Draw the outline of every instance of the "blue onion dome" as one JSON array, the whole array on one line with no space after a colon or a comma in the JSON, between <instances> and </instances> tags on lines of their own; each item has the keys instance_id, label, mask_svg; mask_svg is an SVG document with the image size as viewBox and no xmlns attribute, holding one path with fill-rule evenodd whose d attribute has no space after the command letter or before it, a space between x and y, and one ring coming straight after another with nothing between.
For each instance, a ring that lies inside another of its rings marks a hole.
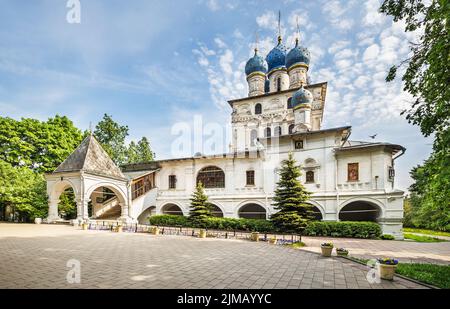
<instances>
[{"instance_id":1,"label":"blue onion dome","mask_svg":"<svg viewBox=\"0 0 450 309\"><path fill-rule=\"evenodd\" d=\"M313 96L311 92L304 88L303 84L302 87L294 93L291 103L293 108L295 108L303 104L311 104L313 101Z\"/></svg>"},{"instance_id":2,"label":"blue onion dome","mask_svg":"<svg viewBox=\"0 0 450 309\"><path fill-rule=\"evenodd\" d=\"M269 93L270 91L270 82L267 78L265 81L264 88L265 93Z\"/></svg>"},{"instance_id":3,"label":"blue onion dome","mask_svg":"<svg viewBox=\"0 0 450 309\"><path fill-rule=\"evenodd\" d=\"M278 45L273 48L268 54L266 57L266 59L268 66L268 70L269 72L273 70L274 69L281 68L285 68L286 52L287 51L286 47L282 44L282 39L280 35L278 38Z\"/></svg>"},{"instance_id":4,"label":"blue onion dome","mask_svg":"<svg viewBox=\"0 0 450 309\"><path fill-rule=\"evenodd\" d=\"M306 48L299 46L299 43L297 38L295 47L290 50L286 57L286 66L288 69L294 65L297 64L303 64L307 66L309 66L310 62L310 52Z\"/></svg>"},{"instance_id":5,"label":"blue onion dome","mask_svg":"<svg viewBox=\"0 0 450 309\"><path fill-rule=\"evenodd\" d=\"M267 73L267 65L263 57L259 56L257 52L259 51L256 47L254 56L247 61L245 68L245 72L247 76L255 72L258 72Z\"/></svg>"}]
</instances>

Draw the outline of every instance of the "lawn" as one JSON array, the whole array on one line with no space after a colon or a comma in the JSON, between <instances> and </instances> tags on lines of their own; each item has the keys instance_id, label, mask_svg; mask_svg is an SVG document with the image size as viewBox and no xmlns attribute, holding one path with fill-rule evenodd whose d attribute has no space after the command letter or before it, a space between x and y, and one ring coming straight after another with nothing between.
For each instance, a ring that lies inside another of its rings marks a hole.
<instances>
[{"instance_id":1,"label":"lawn","mask_svg":"<svg viewBox=\"0 0 450 309\"><path fill-rule=\"evenodd\" d=\"M446 240L436 238L428 236L415 235L415 234L404 233L404 238L406 239L413 240L417 242L428 242L426 243L433 242L445 242Z\"/></svg>"},{"instance_id":2,"label":"lawn","mask_svg":"<svg viewBox=\"0 0 450 309\"><path fill-rule=\"evenodd\" d=\"M438 236L445 236L450 237L450 232L437 231L424 229L408 228L403 228L403 231L409 233L417 233L429 235Z\"/></svg>"},{"instance_id":3,"label":"lawn","mask_svg":"<svg viewBox=\"0 0 450 309\"><path fill-rule=\"evenodd\" d=\"M399 263L396 269L396 273L415 280L435 286L441 288L450 289L450 265L424 264L426 263ZM369 260L369 259L350 257L352 259L360 262L366 264Z\"/></svg>"},{"instance_id":4,"label":"lawn","mask_svg":"<svg viewBox=\"0 0 450 309\"><path fill-rule=\"evenodd\" d=\"M417 263L399 263L396 270L396 273L419 281L433 285L441 288L450 289L450 265L423 264Z\"/></svg>"}]
</instances>

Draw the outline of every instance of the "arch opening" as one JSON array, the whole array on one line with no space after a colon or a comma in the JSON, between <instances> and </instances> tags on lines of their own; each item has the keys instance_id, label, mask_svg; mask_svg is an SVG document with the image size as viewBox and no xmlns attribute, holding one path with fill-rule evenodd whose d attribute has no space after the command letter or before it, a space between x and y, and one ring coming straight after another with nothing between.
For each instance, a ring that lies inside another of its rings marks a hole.
<instances>
[{"instance_id":1,"label":"arch opening","mask_svg":"<svg viewBox=\"0 0 450 309\"><path fill-rule=\"evenodd\" d=\"M184 215L181 209L178 205L172 204L167 204L163 206L161 210L164 215L175 215L182 216Z\"/></svg>"},{"instance_id":2,"label":"arch opening","mask_svg":"<svg viewBox=\"0 0 450 309\"><path fill-rule=\"evenodd\" d=\"M150 217L156 214L156 206L152 206L150 207L149 207L140 214L137 219L140 225L141 224L149 224L149 220L148 222L149 217Z\"/></svg>"},{"instance_id":3,"label":"arch opening","mask_svg":"<svg viewBox=\"0 0 450 309\"><path fill-rule=\"evenodd\" d=\"M220 218L224 217L224 215L222 211L218 206L214 204L210 204L210 208L211 214L213 217L217 217Z\"/></svg>"},{"instance_id":4,"label":"arch opening","mask_svg":"<svg viewBox=\"0 0 450 309\"><path fill-rule=\"evenodd\" d=\"M116 220L121 217L122 211L122 206L125 202L123 196L114 188L107 186L100 186L95 188L89 196L90 200L88 204L88 216L93 219L110 220Z\"/></svg>"},{"instance_id":5,"label":"arch opening","mask_svg":"<svg viewBox=\"0 0 450 309\"><path fill-rule=\"evenodd\" d=\"M267 217L267 213L265 208L257 204L253 203L243 205L239 210L238 213L239 218L252 219L266 219Z\"/></svg>"},{"instance_id":6,"label":"arch opening","mask_svg":"<svg viewBox=\"0 0 450 309\"><path fill-rule=\"evenodd\" d=\"M369 221L376 222L381 215L381 209L376 205L372 203L364 201L356 201L348 204L341 209L339 213L339 221Z\"/></svg>"}]
</instances>

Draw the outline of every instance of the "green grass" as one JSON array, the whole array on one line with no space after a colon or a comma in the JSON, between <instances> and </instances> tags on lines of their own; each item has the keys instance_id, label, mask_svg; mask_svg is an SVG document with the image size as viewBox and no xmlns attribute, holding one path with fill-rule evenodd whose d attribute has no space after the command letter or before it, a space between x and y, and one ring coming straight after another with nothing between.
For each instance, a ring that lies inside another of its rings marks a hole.
<instances>
[{"instance_id":1,"label":"green grass","mask_svg":"<svg viewBox=\"0 0 450 309\"><path fill-rule=\"evenodd\" d=\"M450 232L437 231L424 229L410 228L403 228L403 231L409 233L417 233L429 235L440 236L445 236L450 237Z\"/></svg>"},{"instance_id":2,"label":"green grass","mask_svg":"<svg viewBox=\"0 0 450 309\"><path fill-rule=\"evenodd\" d=\"M396 273L419 281L433 285L440 288L450 289L450 265L423 264L417 263L399 263L396 270Z\"/></svg>"},{"instance_id":3,"label":"green grass","mask_svg":"<svg viewBox=\"0 0 450 309\"><path fill-rule=\"evenodd\" d=\"M441 288L450 289L450 265L425 264L423 263L399 263L396 269L396 273L415 280L435 286ZM354 257L350 257L352 259L366 264L370 260L368 259Z\"/></svg>"},{"instance_id":4,"label":"green grass","mask_svg":"<svg viewBox=\"0 0 450 309\"><path fill-rule=\"evenodd\" d=\"M407 239L413 240L417 242L424 242L428 243L433 242L445 242L446 240L436 238L427 236L423 236L406 233L404 233L404 238Z\"/></svg>"}]
</instances>

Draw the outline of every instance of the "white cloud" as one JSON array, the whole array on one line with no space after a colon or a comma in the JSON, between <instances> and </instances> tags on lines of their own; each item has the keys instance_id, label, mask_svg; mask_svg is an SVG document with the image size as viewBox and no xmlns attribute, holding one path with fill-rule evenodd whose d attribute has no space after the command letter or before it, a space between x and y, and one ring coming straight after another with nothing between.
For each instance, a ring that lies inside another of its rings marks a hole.
<instances>
[{"instance_id":1,"label":"white cloud","mask_svg":"<svg viewBox=\"0 0 450 309\"><path fill-rule=\"evenodd\" d=\"M220 38L216 37L214 40L214 41L219 48L225 48L227 46L224 41Z\"/></svg>"},{"instance_id":2,"label":"white cloud","mask_svg":"<svg viewBox=\"0 0 450 309\"><path fill-rule=\"evenodd\" d=\"M217 0L207 0L207 4L206 2L208 8L213 11L218 11L220 8L219 4Z\"/></svg>"},{"instance_id":3,"label":"white cloud","mask_svg":"<svg viewBox=\"0 0 450 309\"><path fill-rule=\"evenodd\" d=\"M263 15L259 16L256 18L256 22L258 25L260 27L264 29L277 29L278 22L278 18L275 13L274 11L266 11Z\"/></svg>"},{"instance_id":4,"label":"white cloud","mask_svg":"<svg viewBox=\"0 0 450 309\"><path fill-rule=\"evenodd\" d=\"M379 46L377 44L373 44L367 48L364 53L363 57L363 61L365 61L366 62L375 60L379 56L380 50Z\"/></svg>"}]
</instances>

